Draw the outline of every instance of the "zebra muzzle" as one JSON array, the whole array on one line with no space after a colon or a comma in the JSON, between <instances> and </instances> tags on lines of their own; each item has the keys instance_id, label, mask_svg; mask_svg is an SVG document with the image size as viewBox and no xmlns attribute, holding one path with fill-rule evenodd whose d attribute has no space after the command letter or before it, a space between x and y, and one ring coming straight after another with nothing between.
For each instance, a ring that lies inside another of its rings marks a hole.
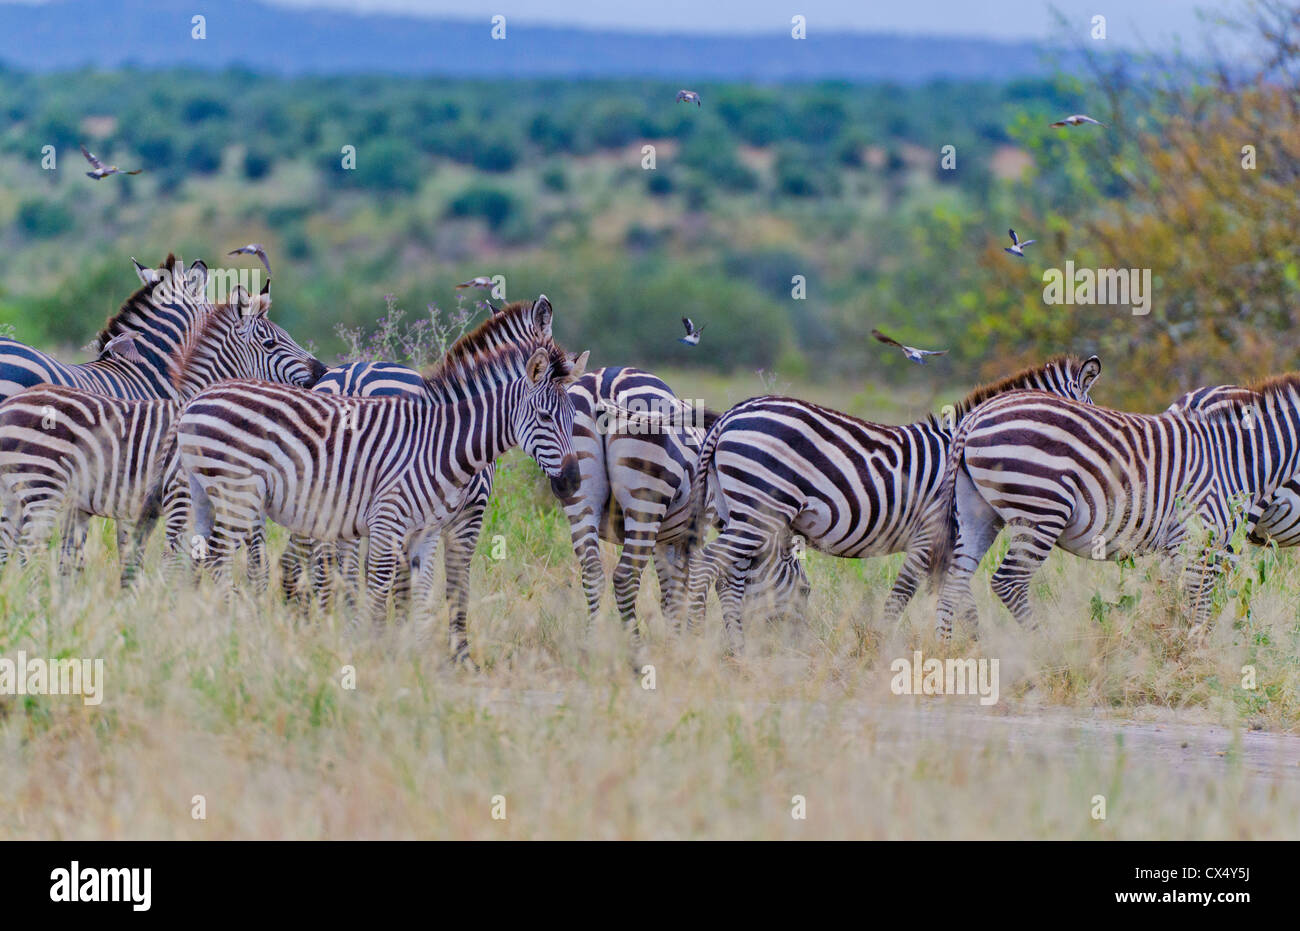
<instances>
[{"instance_id":1,"label":"zebra muzzle","mask_svg":"<svg viewBox=\"0 0 1300 931\"><path fill-rule=\"evenodd\" d=\"M581 476L577 458L572 455L564 457L559 475L551 478L551 486L553 494L558 498L565 499L573 496L578 491L581 481Z\"/></svg>"}]
</instances>

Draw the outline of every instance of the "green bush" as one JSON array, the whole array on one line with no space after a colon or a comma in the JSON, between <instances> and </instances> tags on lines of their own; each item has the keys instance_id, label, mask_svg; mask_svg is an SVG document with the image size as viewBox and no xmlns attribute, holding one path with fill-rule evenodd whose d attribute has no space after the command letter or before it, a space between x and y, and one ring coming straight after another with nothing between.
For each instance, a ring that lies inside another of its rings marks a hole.
<instances>
[{"instance_id":1,"label":"green bush","mask_svg":"<svg viewBox=\"0 0 1300 931\"><path fill-rule=\"evenodd\" d=\"M72 229L75 224L74 215L62 204L41 199L30 199L21 203L17 212L16 221L17 227L33 239L46 239L58 236Z\"/></svg>"}]
</instances>

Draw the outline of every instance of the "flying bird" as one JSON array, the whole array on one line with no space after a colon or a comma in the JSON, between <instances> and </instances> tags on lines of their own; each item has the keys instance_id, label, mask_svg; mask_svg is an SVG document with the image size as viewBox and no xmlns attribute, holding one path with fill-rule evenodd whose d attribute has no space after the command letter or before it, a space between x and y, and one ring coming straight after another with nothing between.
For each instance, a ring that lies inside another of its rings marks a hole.
<instances>
[{"instance_id":1,"label":"flying bird","mask_svg":"<svg viewBox=\"0 0 1300 931\"><path fill-rule=\"evenodd\" d=\"M707 324L699 326L697 329L690 318L683 317L682 320L687 335L679 339L679 341L692 346L698 345L703 330Z\"/></svg>"},{"instance_id":2,"label":"flying bird","mask_svg":"<svg viewBox=\"0 0 1300 931\"><path fill-rule=\"evenodd\" d=\"M117 335L104 344L103 355L113 354L133 362L144 362L144 357L140 352L135 341L141 335L137 332L128 330Z\"/></svg>"},{"instance_id":3,"label":"flying bird","mask_svg":"<svg viewBox=\"0 0 1300 931\"><path fill-rule=\"evenodd\" d=\"M676 96L676 101L680 102L684 101L688 103L692 102L696 103L697 107L701 106L701 99L699 93L691 90L681 89Z\"/></svg>"},{"instance_id":4,"label":"flying bird","mask_svg":"<svg viewBox=\"0 0 1300 931\"><path fill-rule=\"evenodd\" d=\"M1084 114L1075 114L1067 117L1050 125L1054 127L1077 126L1087 123L1102 126L1106 125Z\"/></svg>"},{"instance_id":5,"label":"flying bird","mask_svg":"<svg viewBox=\"0 0 1300 931\"><path fill-rule=\"evenodd\" d=\"M79 149L94 170L86 172L87 176L99 180L110 175L117 174L135 175L141 173L143 169L138 169L130 171L124 171L115 166L106 166L82 144Z\"/></svg>"},{"instance_id":6,"label":"flying bird","mask_svg":"<svg viewBox=\"0 0 1300 931\"><path fill-rule=\"evenodd\" d=\"M461 289L471 288L478 289L491 289L493 286L492 278L488 276L478 276L470 280L456 285L456 288Z\"/></svg>"},{"instance_id":7,"label":"flying bird","mask_svg":"<svg viewBox=\"0 0 1300 931\"><path fill-rule=\"evenodd\" d=\"M258 243L251 243L247 245L231 251L228 255L232 256L240 254L246 254L255 255L259 258L266 269L269 276L273 276L271 270L264 247Z\"/></svg>"},{"instance_id":8,"label":"flying bird","mask_svg":"<svg viewBox=\"0 0 1300 931\"><path fill-rule=\"evenodd\" d=\"M906 345L884 334L877 329L872 329L872 335L877 341L899 348L907 359L918 364L926 364L926 357L946 354L949 350L933 351L920 349Z\"/></svg>"},{"instance_id":9,"label":"flying bird","mask_svg":"<svg viewBox=\"0 0 1300 931\"><path fill-rule=\"evenodd\" d=\"M1005 247L1004 251L1024 258L1023 248L1037 241L1035 240L1028 240L1022 241L1018 239L1014 229L1009 229L1009 233L1012 244L1010 247Z\"/></svg>"},{"instance_id":10,"label":"flying bird","mask_svg":"<svg viewBox=\"0 0 1300 931\"><path fill-rule=\"evenodd\" d=\"M134 267L138 277L142 284L149 285L156 283L161 280L161 274L155 269L145 266L140 263L132 256L131 261Z\"/></svg>"}]
</instances>

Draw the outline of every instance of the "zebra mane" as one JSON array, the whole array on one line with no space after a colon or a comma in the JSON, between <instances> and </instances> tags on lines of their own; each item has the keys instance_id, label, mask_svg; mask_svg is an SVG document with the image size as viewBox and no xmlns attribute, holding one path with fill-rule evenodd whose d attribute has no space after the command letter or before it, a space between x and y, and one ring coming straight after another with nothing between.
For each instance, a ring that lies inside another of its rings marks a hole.
<instances>
[{"instance_id":1,"label":"zebra mane","mask_svg":"<svg viewBox=\"0 0 1300 931\"><path fill-rule=\"evenodd\" d=\"M573 370L567 355L548 335L542 336L535 332L532 316L533 302L517 301L506 305L455 342L443 357L425 377L425 387L431 394L460 398L479 394L486 383L500 383L500 377L493 377L498 370L519 368L538 347L548 349L551 378L566 375Z\"/></svg>"},{"instance_id":2,"label":"zebra mane","mask_svg":"<svg viewBox=\"0 0 1300 931\"><path fill-rule=\"evenodd\" d=\"M184 264L170 252L161 267L165 273L159 281L147 284L143 284L124 301L117 312L109 317L92 344L96 353L102 353L108 342L115 336L126 330L139 328L139 322L132 326L132 321L152 316L147 300L155 289L163 286L166 282L184 278Z\"/></svg>"},{"instance_id":3,"label":"zebra mane","mask_svg":"<svg viewBox=\"0 0 1300 931\"><path fill-rule=\"evenodd\" d=\"M1243 386L1243 390L1253 393L1263 399L1277 399L1286 394L1300 394L1300 372L1290 372L1264 378L1248 385Z\"/></svg>"},{"instance_id":4,"label":"zebra mane","mask_svg":"<svg viewBox=\"0 0 1300 931\"><path fill-rule=\"evenodd\" d=\"M959 414L969 410L995 396L1012 390L1039 387L1043 382L1043 375L1052 368L1077 369L1082 366L1082 360L1071 354L1056 354L1041 364L1026 367L1012 374L991 382L976 387L956 406Z\"/></svg>"}]
</instances>

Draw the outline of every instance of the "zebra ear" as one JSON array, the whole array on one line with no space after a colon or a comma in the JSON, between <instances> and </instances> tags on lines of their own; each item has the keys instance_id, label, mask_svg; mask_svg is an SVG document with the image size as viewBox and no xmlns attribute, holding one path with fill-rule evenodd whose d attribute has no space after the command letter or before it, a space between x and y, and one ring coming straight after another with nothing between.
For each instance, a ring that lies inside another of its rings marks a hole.
<instances>
[{"instance_id":1,"label":"zebra ear","mask_svg":"<svg viewBox=\"0 0 1300 931\"><path fill-rule=\"evenodd\" d=\"M550 357L549 351L543 347L538 347L526 363L526 376L530 385L536 385L548 368Z\"/></svg>"},{"instance_id":2,"label":"zebra ear","mask_svg":"<svg viewBox=\"0 0 1300 931\"><path fill-rule=\"evenodd\" d=\"M533 304L532 311L535 331L544 338L550 339L552 335L552 325L553 309L546 295L541 294Z\"/></svg>"},{"instance_id":3,"label":"zebra ear","mask_svg":"<svg viewBox=\"0 0 1300 931\"><path fill-rule=\"evenodd\" d=\"M572 361L570 372L560 380L562 384L567 385L577 381L584 374L589 355L589 350L583 352Z\"/></svg>"},{"instance_id":4,"label":"zebra ear","mask_svg":"<svg viewBox=\"0 0 1300 931\"><path fill-rule=\"evenodd\" d=\"M1082 367L1080 375L1080 384L1085 393L1090 391L1092 384L1100 374L1101 370L1101 363L1098 356L1094 355L1086 360Z\"/></svg>"},{"instance_id":5,"label":"zebra ear","mask_svg":"<svg viewBox=\"0 0 1300 931\"><path fill-rule=\"evenodd\" d=\"M195 260L190 266L186 276L187 282L195 294L203 294L206 290L209 272L208 268L202 260Z\"/></svg>"}]
</instances>

